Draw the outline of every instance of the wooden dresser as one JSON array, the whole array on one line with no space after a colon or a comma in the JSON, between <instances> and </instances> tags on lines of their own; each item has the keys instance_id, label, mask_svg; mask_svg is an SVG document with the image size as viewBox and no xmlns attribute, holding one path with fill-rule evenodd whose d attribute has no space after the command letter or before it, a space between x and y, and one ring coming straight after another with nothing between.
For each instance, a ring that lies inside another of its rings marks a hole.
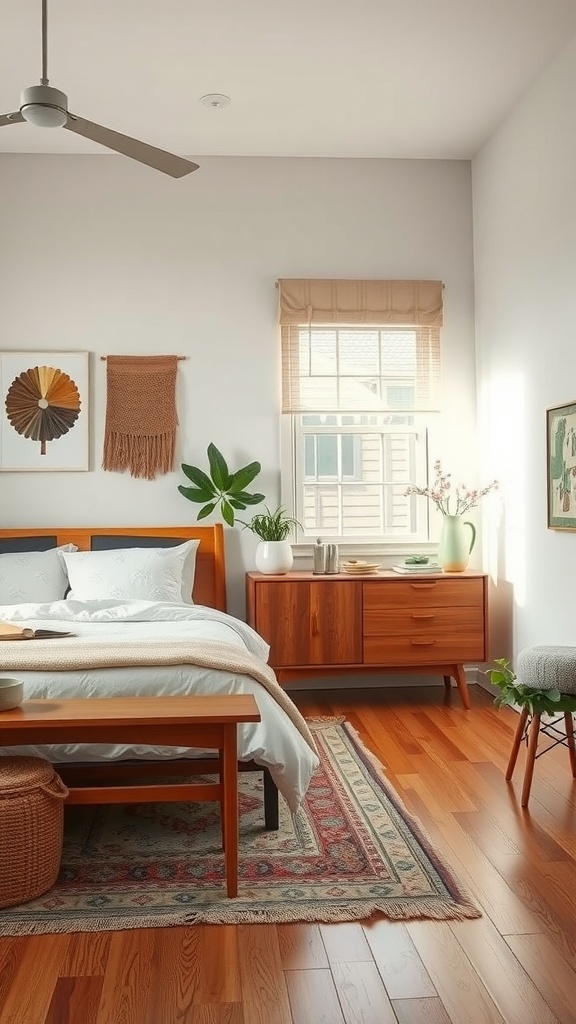
<instances>
[{"instance_id":1,"label":"wooden dresser","mask_svg":"<svg viewBox=\"0 0 576 1024\"><path fill-rule=\"evenodd\" d=\"M280 576L263 575L257 572L247 573L247 621L271 645L270 661L281 683L296 678L332 674L336 671L356 674L381 670L400 672L414 671L442 675L446 686L455 678L464 707L470 706L463 663L488 661L487 624L487 575L477 572L413 576L409 577L391 572L358 578L343 574L315 575L309 571L299 571Z\"/></svg>"}]
</instances>

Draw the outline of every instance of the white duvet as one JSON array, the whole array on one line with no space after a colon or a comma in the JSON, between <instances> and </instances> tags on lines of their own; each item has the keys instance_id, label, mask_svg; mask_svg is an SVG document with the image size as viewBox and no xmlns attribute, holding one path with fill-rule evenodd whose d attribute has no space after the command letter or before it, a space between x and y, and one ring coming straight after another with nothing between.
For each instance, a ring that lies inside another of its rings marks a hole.
<instances>
[{"instance_id":1,"label":"white duvet","mask_svg":"<svg viewBox=\"0 0 576 1024\"><path fill-rule=\"evenodd\" d=\"M262 685L247 676L190 665L78 670L64 672L30 671L17 673L24 684L24 698L85 697L252 693L256 697L262 722L238 725L238 747L240 760L253 760L269 769L276 784L292 810L296 809L305 793L318 759L284 712ZM268 645L250 626L232 616L204 606L138 601L97 601L83 602L64 600L49 604L0 605L0 619L37 628L69 630L81 637L115 639L137 644L139 639L168 641L174 639L221 641L244 648L266 663L269 651ZM199 749L93 744L66 744L68 745L2 748L2 753L32 754L46 757L55 762L92 761L142 758L151 759L198 757ZM0 674L2 670L2 647L0 643Z\"/></svg>"}]
</instances>

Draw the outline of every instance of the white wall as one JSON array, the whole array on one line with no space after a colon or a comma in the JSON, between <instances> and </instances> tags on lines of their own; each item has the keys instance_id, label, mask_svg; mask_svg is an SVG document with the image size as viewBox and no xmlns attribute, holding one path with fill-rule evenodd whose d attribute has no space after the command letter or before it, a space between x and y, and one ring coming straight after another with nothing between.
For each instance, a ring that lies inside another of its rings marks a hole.
<instances>
[{"instance_id":1,"label":"white wall","mask_svg":"<svg viewBox=\"0 0 576 1024\"><path fill-rule=\"evenodd\" d=\"M206 445L214 440L235 467L257 458L263 464L259 485L273 505L279 498L279 344L276 323L276 277L441 278L446 284L443 365L446 408L441 455L448 467L468 466L474 438L475 404L470 164L463 162L300 159L205 158L199 171L177 182L118 156L0 155L0 296L2 349L87 349L92 355L91 471L87 473L0 473L0 525L177 525L194 521L198 510L178 493L179 471L150 483L100 471L105 399L105 366L98 355L110 353L154 354L165 351L189 356L180 366L178 396L180 427L177 461L204 462ZM230 610L237 613L243 608L243 569L251 567L255 541L251 534L227 530Z\"/></svg>"},{"instance_id":2,"label":"white wall","mask_svg":"<svg viewBox=\"0 0 576 1024\"><path fill-rule=\"evenodd\" d=\"M489 537L487 561L498 583L493 608L511 608L511 631L503 615L496 625L492 646L493 657L514 656L520 648L533 644L574 644L576 639L573 590L576 567L576 534L547 530L546 409L576 401L576 115L576 38L525 96L473 163L473 190L480 436L484 456L503 483L503 513L498 540Z\"/></svg>"}]
</instances>

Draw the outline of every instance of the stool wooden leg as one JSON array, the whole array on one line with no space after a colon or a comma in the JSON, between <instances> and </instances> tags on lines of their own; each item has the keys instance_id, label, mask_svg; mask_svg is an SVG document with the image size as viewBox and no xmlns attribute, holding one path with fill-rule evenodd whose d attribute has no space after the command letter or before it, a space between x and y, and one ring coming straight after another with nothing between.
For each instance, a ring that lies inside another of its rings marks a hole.
<instances>
[{"instance_id":1,"label":"stool wooden leg","mask_svg":"<svg viewBox=\"0 0 576 1024\"><path fill-rule=\"evenodd\" d=\"M525 809L528 805L533 775L539 736L541 716L539 713L533 716L530 726L528 749L522 793L521 806Z\"/></svg>"},{"instance_id":2,"label":"stool wooden leg","mask_svg":"<svg viewBox=\"0 0 576 1024\"><path fill-rule=\"evenodd\" d=\"M570 712L564 712L568 748L569 750L570 764L573 777L576 778L576 749L574 735L574 727L572 713Z\"/></svg>"},{"instance_id":3,"label":"stool wooden leg","mask_svg":"<svg viewBox=\"0 0 576 1024\"><path fill-rule=\"evenodd\" d=\"M510 781L512 777L516 762L521 742L523 737L529 710L525 707L520 714L518 723L509 760L505 777L506 781Z\"/></svg>"}]
</instances>

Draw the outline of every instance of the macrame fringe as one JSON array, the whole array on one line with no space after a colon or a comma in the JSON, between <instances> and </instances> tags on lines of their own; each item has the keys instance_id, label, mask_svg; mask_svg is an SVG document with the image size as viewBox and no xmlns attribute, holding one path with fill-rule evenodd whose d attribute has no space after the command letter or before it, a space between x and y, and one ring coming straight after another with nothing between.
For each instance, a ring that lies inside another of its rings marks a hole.
<instances>
[{"instance_id":1,"label":"macrame fringe","mask_svg":"<svg viewBox=\"0 0 576 1024\"><path fill-rule=\"evenodd\" d=\"M107 433L104 440L103 461L103 469L116 472L130 471L131 476L153 480L158 473L165 474L171 472L174 463L176 431L172 430L161 434L142 436L112 432Z\"/></svg>"}]
</instances>

